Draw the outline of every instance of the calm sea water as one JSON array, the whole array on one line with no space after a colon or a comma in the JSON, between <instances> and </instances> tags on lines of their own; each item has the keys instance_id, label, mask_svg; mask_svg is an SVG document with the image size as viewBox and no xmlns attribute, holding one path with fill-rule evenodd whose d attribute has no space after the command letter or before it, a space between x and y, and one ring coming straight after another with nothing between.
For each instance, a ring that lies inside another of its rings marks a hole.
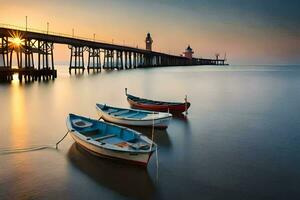
<instances>
[{"instance_id":1,"label":"calm sea water","mask_svg":"<svg viewBox=\"0 0 300 200\"><path fill-rule=\"evenodd\" d=\"M198 67L176 67L106 72L100 74L68 76L67 68L59 67L59 77L54 81L24 84L14 81L10 84L0 83L0 151L7 148L20 148L43 145L53 145L66 133L65 118L71 112L96 118L95 103L101 102L124 107L129 107L123 91L125 87L129 87L129 92L140 96L164 100L183 101L186 94L192 105L187 118L174 118L166 131L156 131L154 139L159 145L158 157L159 167L157 172L155 155L146 169L94 157L77 147L69 135L61 144L59 150L51 149L23 153L0 155L0 199L212 199L297 199L300 195L300 66L245 66L211 67ZM150 130L141 129L142 132L151 137Z\"/></svg>"}]
</instances>

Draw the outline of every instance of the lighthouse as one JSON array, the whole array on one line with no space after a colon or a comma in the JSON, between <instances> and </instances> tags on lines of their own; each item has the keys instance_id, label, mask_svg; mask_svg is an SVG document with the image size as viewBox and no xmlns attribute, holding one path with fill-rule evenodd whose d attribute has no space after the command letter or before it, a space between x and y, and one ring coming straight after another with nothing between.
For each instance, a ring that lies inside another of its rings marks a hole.
<instances>
[{"instance_id":1,"label":"lighthouse","mask_svg":"<svg viewBox=\"0 0 300 200\"><path fill-rule=\"evenodd\" d=\"M153 41L151 37L150 33L148 33L145 41L146 43L146 50L151 51L152 51L152 45Z\"/></svg>"},{"instance_id":2,"label":"lighthouse","mask_svg":"<svg viewBox=\"0 0 300 200\"><path fill-rule=\"evenodd\" d=\"M192 48L191 48L189 44L188 46L185 51L186 52L183 52L184 57L189 58L187 59L192 59L193 57L194 52Z\"/></svg>"}]
</instances>

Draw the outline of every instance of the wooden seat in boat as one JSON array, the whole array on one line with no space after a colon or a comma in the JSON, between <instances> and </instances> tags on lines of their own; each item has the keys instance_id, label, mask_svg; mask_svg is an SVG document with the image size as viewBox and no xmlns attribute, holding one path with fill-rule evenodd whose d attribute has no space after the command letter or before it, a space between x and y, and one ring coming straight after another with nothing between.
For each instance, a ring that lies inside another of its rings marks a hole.
<instances>
[{"instance_id":1,"label":"wooden seat in boat","mask_svg":"<svg viewBox=\"0 0 300 200\"><path fill-rule=\"evenodd\" d=\"M127 115L123 117L130 118L134 117L134 116L139 114L139 112L135 112L133 113L132 113L128 115Z\"/></svg>"},{"instance_id":2,"label":"wooden seat in boat","mask_svg":"<svg viewBox=\"0 0 300 200\"><path fill-rule=\"evenodd\" d=\"M121 142L114 145L121 147L122 148L130 146L129 145L126 141L125 142Z\"/></svg>"}]
</instances>

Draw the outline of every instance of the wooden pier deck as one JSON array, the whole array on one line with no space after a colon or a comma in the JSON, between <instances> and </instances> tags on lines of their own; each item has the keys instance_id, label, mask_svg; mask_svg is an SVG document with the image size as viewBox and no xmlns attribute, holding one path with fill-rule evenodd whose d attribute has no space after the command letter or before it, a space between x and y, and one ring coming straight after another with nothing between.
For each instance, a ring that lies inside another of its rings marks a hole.
<instances>
[{"instance_id":1,"label":"wooden pier deck","mask_svg":"<svg viewBox=\"0 0 300 200\"><path fill-rule=\"evenodd\" d=\"M101 71L101 69L110 70L118 69L118 70L139 68L152 67L175 66L202 65L225 65L225 59L212 59L194 58L190 59L183 56L173 55L155 51L116 44L107 43L102 41L97 41L93 39L82 38L58 33L54 33L7 25L0 24L0 79L10 80L13 74L18 73L19 80L36 80L50 77L54 79L57 77L57 73L54 62L54 44L64 44L68 46L70 50L70 60L69 71L76 70L84 71L86 67L88 71L92 70ZM12 57L16 54L17 58L17 68L12 68ZM20 42L19 46L15 46L14 41L17 36ZM85 52L88 52L88 63L85 67Z\"/></svg>"}]
</instances>

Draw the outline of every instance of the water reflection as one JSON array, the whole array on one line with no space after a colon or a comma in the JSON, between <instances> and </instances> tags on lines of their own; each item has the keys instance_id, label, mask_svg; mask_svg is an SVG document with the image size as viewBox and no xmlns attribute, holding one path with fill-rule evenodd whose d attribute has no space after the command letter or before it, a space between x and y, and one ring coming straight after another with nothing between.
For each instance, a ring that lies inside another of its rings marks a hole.
<instances>
[{"instance_id":1,"label":"water reflection","mask_svg":"<svg viewBox=\"0 0 300 200\"><path fill-rule=\"evenodd\" d=\"M176 119L184 121L188 121L188 115L186 115L182 113L178 114L173 114L173 119Z\"/></svg>"},{"instance_id":2,"label":"water reflection","mask_svg":"<svg viewBox=\"0 0 300 200\"><path fill-rule=\"evenodd\" d=\"M63 199L83 199L87 197L91 199L123 199L127 197L131 199L163 199L194 198L215 199L221 197L225 199L243 199L246 195L254 199L264 199L267 190L269 199L280 199L281 195L294 200L299 194L299 169L300 165L299 152L299 102L300 71L284 72L203 71L196 67L148 69L144 70L105 71L97 76L84 76L77 78L68 74L68 67L60 68L59 76L54 82L27 84L20 85L15 78L11 84L0 84L0 147L7 148L24 147L54 143L63 136L66 130L65 117L71 112L96 118L95 102L104 102L121 107L129 107L124 94L124 87L128 87L131 92L141 96L166 100L180 99L187 93L192 104L188 117L174 116L167 130L155 130L154 141L158 144L159 178L156 182L156 159L154 154L151 159L147 170L98 158L80 150L74 145L69 149L73 142L72 137L67 137L61 145L58 152L48 150L0 156L0 199L21 199L25 197L33 199L54 199L58 196ZM151 129L136 129L151 138Z\"/></svg>"},{"instance_id":3,"label":"water reflection","mask_svg":"<svg viewBox=\"0 0 300 200\"><path fill-rule=\"evenodd\" d=\"M18 74L13 74L12 79L11 81L6 81L2 82L0 81L2 85L4 84L21 85L31 85L35 83L35 82L42 83L54 82L56 80L52 77L47 76L35 77L25 77L21 76Z\"/></svg>"},{"instance_id":4,"label":"water reflection","mask_svg":"<svg viewBox=\"0 0 300 200\"><path fill-rule=\"evenodd\" d=\"M85 76L84 71L75 72L77 71L75 71L74 75L70 76L72 77L79 78L83 78Z\"/></svg>"},{"instance_id":5,"label":"water reflection","mask_svg":"<svg viewBox=\"0 0 300 200\"><path fill-rule=\"evenodd\" d=\"M12 145L16 147L19 146L25 146L27 143L28 138L27 117L26 109L25 104L25 99L24 92L23 88L19 86L19 81L12 81L11 94L11 104L10 102L12 112L11 117L11 130L12 138L11 136L12 141Z\"/></svg>"},{"instance_id":6,"label":"water reflection","mask_svg":"<svg viewBox=\"0 0 300 200\"><path fill-rule=\"evenodd\" d=\"M154 131L153 138L154 142L158 144L160 146L167 147L171 147L172 145L170 138L169 139L168 129L155 129ZM152 128L140 127L130 127L133 129L143 134L149 138L151 139L152 137Z\"/></svg>"},{"instance_id":7,"label":"water reflection","mask_svg":"<svg viewBox=\"0 0 300 200\"><path fill-rule=\"evenodd\" d=\"M86 73L90 76L99 76L97 75L101 74L101 72L99 69L98 71L95 69L91 69Z\"/></svg>"},{"instance_id":8,"label":"water reflection","mask_svg":"<svg viewBox=\"0 0 300 200\"><path fill-rule=\"evenodd\" d=\"M188 116L182 114L182 115L173 116L172 123L172 125L178 126L178 128L181 128L184 132L189 134L190 133L191 135L191 127Z\"/></svg>"},{"instance_id":9,"label":"water reflection","mask_svg":"<svg viewBox=\"0 0 300 200\"><path fill-rule=\"evenodd\" d=\"M122 165L118 162L110 161L112 160L102 159L92 155L84 150L78 145L74 143L69 150L67 155L72 165L78 169L83 173L87 175L94 181L100 185L110 189L122 195L138 199L150 199L153 195L155 191L155 186L150 177L146 169L126 164Z\"/></svg>"}]
</instances>

